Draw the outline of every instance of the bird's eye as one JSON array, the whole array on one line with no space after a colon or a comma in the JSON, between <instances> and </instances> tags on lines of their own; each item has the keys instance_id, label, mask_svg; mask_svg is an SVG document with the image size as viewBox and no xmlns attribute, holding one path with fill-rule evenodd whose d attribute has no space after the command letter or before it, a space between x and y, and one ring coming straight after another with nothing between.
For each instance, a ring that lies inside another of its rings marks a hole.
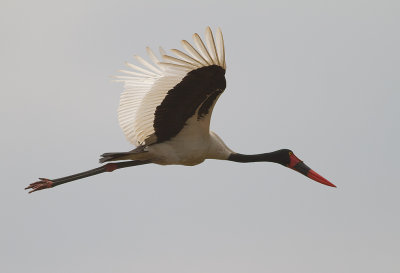
<instances>
[{"instance_id":1,"label":"bird's eye","mask_svg":"<svg viewBox=\"0 0 400 273\"><path fill-rule=\"evenodd\" d=\"M293 152L289 151L289 156L293 155Z\"/></svg>"}]
</instances>

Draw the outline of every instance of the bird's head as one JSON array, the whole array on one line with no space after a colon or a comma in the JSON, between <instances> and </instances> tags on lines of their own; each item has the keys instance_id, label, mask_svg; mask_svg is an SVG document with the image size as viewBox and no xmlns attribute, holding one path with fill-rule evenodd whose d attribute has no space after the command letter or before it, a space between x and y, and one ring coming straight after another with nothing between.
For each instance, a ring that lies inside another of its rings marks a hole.
<instances>
[{"instance_id":1,"label":"bird's head","mask_svg":"<svg viewBox=\"0 0 400 273\"><path fill-rule=\"evenodd\" d=\"M314 171L309 167L301 160L296 156L294 155L293 151L292 151L288 149L283 149L272 153L276 153L274 156L274 162L278 163L284 166L294 170L304 175L313 180L328 186L335 187L337 187L336 186L320 175Z\"/></svg>"}]
</instances>

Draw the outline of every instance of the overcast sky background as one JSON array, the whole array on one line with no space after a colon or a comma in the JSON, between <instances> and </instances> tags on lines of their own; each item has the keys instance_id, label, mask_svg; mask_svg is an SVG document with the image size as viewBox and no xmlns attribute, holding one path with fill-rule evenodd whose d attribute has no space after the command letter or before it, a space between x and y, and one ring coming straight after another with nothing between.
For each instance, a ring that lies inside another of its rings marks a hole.
<instances>
[{"instance_id":1,"label":"overcast sky background","mask_svg":"<svg viewBox=\"0 0 400 273\"><path fill-rule=\"evenodd\" d=\"M188 3L181 1L1 1L0 5L0 107L1 115L0 268L0 272L97 272L184 273L294 272L298 273L327 272L400 273L399 165L400 139L400 1L200 1ZM337 189L324 186L281 166L268 163L242 164L209 160L195 167L147 165L100 175L29 195L22 189L39 177L56 178L97 167L99 154L132 149L118 126L116 111L122 87L108 78L123 67L123 61L133 61L133 54L145 55L145 47L181 48L180 39L190 40L195 31L203 36L206 25L222 28L226 45L227 71L227 88L214 110L212 127L234 151L245 153L259 153L288 147L312 168L337 185Z\"/></svg>"}]
</instances>

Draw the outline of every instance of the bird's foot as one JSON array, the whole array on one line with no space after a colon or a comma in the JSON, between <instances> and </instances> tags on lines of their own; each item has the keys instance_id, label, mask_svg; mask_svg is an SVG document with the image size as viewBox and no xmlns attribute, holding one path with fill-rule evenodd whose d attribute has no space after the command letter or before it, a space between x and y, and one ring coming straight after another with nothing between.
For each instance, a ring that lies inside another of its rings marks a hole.
<instances>
[{"instance_id":1,"label":"bird's foot","mask_svg":"<svg viewBox=\"0 0 400 273\"><path fill-rule=\"evenodd\" d=\"M53 187L54 182L51 180L44 178L40 178L39 177L40 181L32 183L27 187L26 186L25 190L30 189L32 190L28 192L31 193L36 191L45 189Z\"/></svg>"}]
</instances>

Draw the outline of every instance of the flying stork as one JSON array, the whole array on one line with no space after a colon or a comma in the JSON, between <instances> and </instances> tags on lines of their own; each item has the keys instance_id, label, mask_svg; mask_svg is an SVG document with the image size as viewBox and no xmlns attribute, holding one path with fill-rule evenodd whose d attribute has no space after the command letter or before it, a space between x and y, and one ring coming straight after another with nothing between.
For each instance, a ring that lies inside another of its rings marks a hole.
<instances>
[{"instance_id":1,"label":"flying stork","mask_svg":"<svg viewBox=\"0 0 400 273\"><path fill-rule=\"evenodd\" d=\"M27 188L32 192L57 186L72 181L106 172L111 172L117 169L152 163L162 165L180 165L193 166L201 163L206 159L226 160L243 163L254 162L270 162L277 163L294 170L318 182L331 187L336 187L306 165L288 149L283 149L267 153L248 155L234 152L224 143L218 135L209 129L212 111L218 99L226 88L225 74L226 68L224 42L221 30L217 29L215 39L209 26L205 32L205 44L196 32L193 36L195 47L185 40L181 42L186 52L176 49L170 50L175 56L169 54L160 47L161 61L149 47L145 48L153 64L138 56L134 57L142 66L126 63L129 70L120 70L124 75L116 76L116 80L124 83L124 90L121 96L118 112L119 123L126 137L136 148L128 152L116 152L101 154L100 163L111 162L97 168L69 176L56 179L40 178L40 181L30 184Z\"/></svg>"}]
</instances>

